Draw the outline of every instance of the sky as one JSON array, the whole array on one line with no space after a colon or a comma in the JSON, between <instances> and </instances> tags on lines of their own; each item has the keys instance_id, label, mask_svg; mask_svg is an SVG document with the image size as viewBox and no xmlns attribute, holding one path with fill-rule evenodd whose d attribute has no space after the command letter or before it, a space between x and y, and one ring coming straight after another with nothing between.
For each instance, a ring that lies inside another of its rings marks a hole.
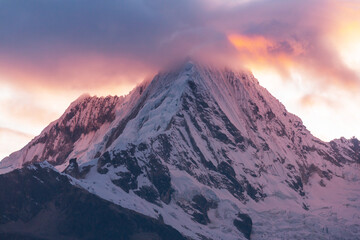
<instances>
[{"instance_id":1,"label":"sky","mask_svg":"<svg viewBox=\"0 0 360 240\"><path fill-rule=\"evenodd\" d=\"M181 0L174 1L150 0L1 0L0 5L0 159L21 148L51 122L60 117L70 103L83 93L100 96L115 95L124 95L140 82L153 76L160 70L171 64L189 57L221 67L226 66L238 70L245 68L251 70L260 83L282 102L289 111L299 116L314 135L326 141L343 136L347 138L360 137L360 94L360 1L356 0Z\"/></svg>"}]
</instances>

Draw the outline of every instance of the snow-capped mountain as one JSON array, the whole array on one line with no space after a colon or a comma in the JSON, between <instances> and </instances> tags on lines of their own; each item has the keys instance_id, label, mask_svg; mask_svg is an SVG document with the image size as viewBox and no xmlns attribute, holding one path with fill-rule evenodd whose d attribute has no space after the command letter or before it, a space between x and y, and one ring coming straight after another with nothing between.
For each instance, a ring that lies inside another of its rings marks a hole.
<instances>
[{"instance_id":1,"label":"snow-capped mountain","mask_svg":"<svg viewBox=\"0 0 360 240\"><path fill-rule=\"evenodd\" d=\"M37 137L21 150L12 154L0 162L0 174L35 163L46 161L71 179L71 183L117 205L157 219L171 226L190 239L330 239L360 239L360 143L356 138L336 140L326 143L311 135L298 117L286 111L285 107L260 85L250 72L236 73L228 69L221 69L188 62L178 68L158 74L152 81L141 84L125 97L114 97L98 98L84 95L72 103L60 119L52 123Z\"/></svg>"}]
</instances>

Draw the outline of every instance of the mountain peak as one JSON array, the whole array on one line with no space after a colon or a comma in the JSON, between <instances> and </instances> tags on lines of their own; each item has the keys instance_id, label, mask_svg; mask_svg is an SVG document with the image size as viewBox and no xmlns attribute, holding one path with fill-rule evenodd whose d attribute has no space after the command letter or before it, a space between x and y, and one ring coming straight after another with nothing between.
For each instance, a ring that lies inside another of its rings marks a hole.
<instances>
[{"instance_id":1,"label":"mountain peak","mask_svg":"<svg viewBox=\"0 0 360 240\"><path fill-rule=\"evenodd\" d=\"M188 60L156 75L152 81L141 83L125 97L92 97L88 94L83 94L70 105L60 119L50 124L43 132L20 151L8 158L2 163L11 162L18 167L27 162L37 162L46 160L55 165L66 164L60 168L65 168L71 158L82 158L84 162L96 157L112 145L119 149L126 148L129 142L138 143L142 141L167 130L172 123L176 115L194 109L201 110L205 105L214 104L212 108L221 110L231 124L242 131L250 132L249 125L253 129L258 129L251 116L255 110L249 110L255 108L257 114L266 114L272 107L286 111L281 104L274 106L277 102L260 87L257 81L250 72L234 72L229 69L216 67L191 60ZM92 151L87 150L89 144L94 147ZM259 100L265 103L263 107L258 104ZM191 112L190 116L199 114L199 112ZM61 154L57 152L61 149Z\"/></svg>"},{"instance_id":2,"label":"mountain peak","mask_svg":"<svg viewBox=\"0 0 360 240\"><path fill-rule=\"evenodd\" d=\"M254 224L254 234L265 235L278 240L286 230L289 239L305 231L319 232L316 227L330 226L336 229L342 224L341 229L358 229L355 225L349 227L348 222L353 221L352 211L358 211L360 207L356 200L341 206L332 198L333 194L345 195L350 199L357 194L359 175L360 144L358 140L323 142L311 135L298 117L286 111L285 107L265 89L261 87L251 73L244 71L235 72L228 69L188 61L156 75L152 81L140 84L125 97L110 97L102 98L83 96L71 104L68 110L25 147L0 163L0 174L33 163L47 161L65 174L72 175L75 184L105 199L127 208L170 224L183 234L194 239L235 239L250 238ZM350 231L331 232L321 231L322 233L340 238L346 232L350 240L357 234ZM299 226L298 222L320 222L322 226L304 225ZM279 222L268 228L268 223L273 220ZM297 218L285 224L280 220ZM325 216L338 216L334 220ZM350 186L356 190L347 192ZM316 238L311 233L308 238Z\"/></svg>"}]
</instances>

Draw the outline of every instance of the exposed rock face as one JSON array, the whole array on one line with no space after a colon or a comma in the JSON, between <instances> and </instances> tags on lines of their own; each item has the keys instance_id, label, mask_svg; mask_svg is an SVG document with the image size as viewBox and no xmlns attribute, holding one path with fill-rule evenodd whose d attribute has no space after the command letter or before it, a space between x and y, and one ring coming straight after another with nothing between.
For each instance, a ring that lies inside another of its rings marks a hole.
<instances>
[{"instance_id":1,"label":"exposed rock face","mask_svg":"<svg viewBox=\"0 0 360 240\"><path fill-rule=\"evenodd\" d=\"M73 158L69 160L69 164L63 172L72 177L78 179L82 179L90 170L92 166L81 167L81 169L79 166L76 158Z\"/></svg>"},{"instance_id":2,"label":"exposed rock face","mask_svg":"<svg viewBox=\"0 0 360 240\"><path fill-rule=\"evenodd\" d=\"M42 136L31 143L29 147L30 148L37 145L44 144L43 152L41 154L33 156L32 163L46 159L50 162L54 162L55 165L60 165L65 161L74 148L74 143L83 135L99 130L102 125L106 123L111 123L115 118L115 105L119 102L119 97L108 97L104 98L88 97L78 102L72 103L72 105L62 117L59 122L58 121L47 131Z\"/></svg>"},{"instance_id":3,"label":"exposed rock face","mask_svg":"<svg viewBox=\"0 0 360 240\"><path fill-rule=\"evenodd\" d=\"M196 210L193 215L194 220L200 223L205 225L211 222L208 216L208 212L210 208L215 209L217 208L217 203L210 200L210 201L206 199L203 195L195 195L192 199L192 207Z\"/></svg>"},{"instance_id":4,"label":"exposed rock face","mask_svg":"<svg viewBox=\"0 0 360 240\"><path fill-rule=\"evenodd\" d=\"M123 207L128 208L169 224L191 239L271 239L283 238L292 239L300 235L307 239L341 238L345 232L348 239L359 238L360 228L359 222L360 196L359 186L360 142L356 139L342 139L324 142L311 135L299 118L286 111L283 105L266 91L249 72L235 73L229 70L221 70L189 62L174 70L159 74L152 81L140 85L127 96L120 98L83 98L73 103L62 117L47 128L27 146L0 163L0 172L5 172L29 163L47 160L59 170L75 178L74 182L86 190ZM268 222L277 222L271 226Z\"/></svg>"},{"instance_id":5,"label":"exposed rock face","mask_svg":"<svg viewBox=\"0 0 360 240\"><path fill-rule=\"evenodd\" d=\"M237 229L242 232L247 239L250 239L250 237L252 229L252 221L250 217L246 214L242 214L240 212L237 216L239 217L236 219L234 219L234 224Z\"/></svg>"},{"instance_id":6,"label":"exposed rock face","mask_svg":"<svg viewBox=\"0 0 360 240\"><path fill-rule=\"evenodd\" d=\"M65 173L73 177L78 179L79 177L80 179L80 173L78 164L76 160L76 158L72 158L74 159L70 159L69 164L65 170L64 169L64 173Z\"/></svg>"}]
</instances>

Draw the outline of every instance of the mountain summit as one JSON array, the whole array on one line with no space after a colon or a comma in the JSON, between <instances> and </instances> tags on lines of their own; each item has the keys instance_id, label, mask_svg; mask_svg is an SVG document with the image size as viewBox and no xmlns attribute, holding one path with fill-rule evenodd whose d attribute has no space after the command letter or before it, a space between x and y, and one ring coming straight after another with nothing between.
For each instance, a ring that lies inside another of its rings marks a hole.
<instances>
[{"instance_id":1,"label":"mountain summit","mask_svg":"<svg viewBox=\"0 0 360 240\"><path fill-rule=\"evenodd\" d=\"M342 139L324 142L311 135L298 117L288 112L283 105L261 86L250 72L234 72L228 69L220 69L191 62L187 62L178 68L158 74L152 81L142 83L125 97L110 97L102 98L83 96L74 102L57 121L53 122L26 146L0 162L0 173L4 174L19 168L26 168L45 161L56 167L50 171L57 171L68 177L73 185L122 207L156 219L172 227L190 239L286 239L302 238L311 239L354 239L360 237L360 167L360 142L356 139Z\"/></svg>"}]
</instances>

